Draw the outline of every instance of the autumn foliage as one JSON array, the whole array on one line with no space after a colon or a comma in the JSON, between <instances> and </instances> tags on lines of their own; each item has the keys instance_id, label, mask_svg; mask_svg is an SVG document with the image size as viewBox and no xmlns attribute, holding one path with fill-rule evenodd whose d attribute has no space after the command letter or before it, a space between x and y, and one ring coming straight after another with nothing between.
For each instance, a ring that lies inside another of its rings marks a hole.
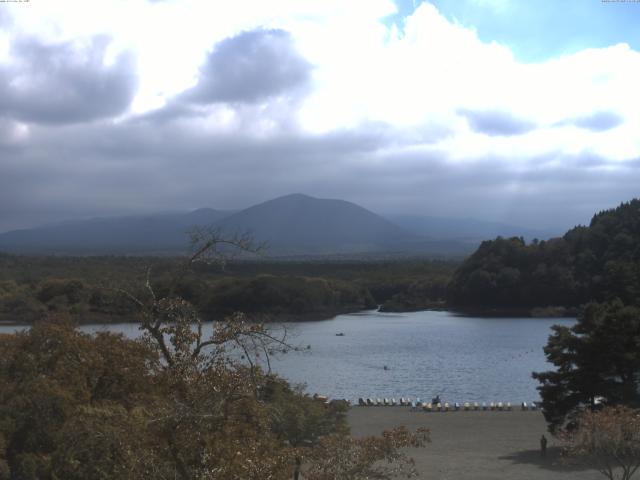
<instances>
[{"instance_id":1,"label":"autumn foliage","mask_svg":"<svg viewBox=\"0 0 640 480\"><path fill-rule=\"evenodd\" d=\"M605 408L600 411L585 410L577 419L577 427L572 431L564 435L568 445L567 453L570 458L581 460L595 467L609 480L630 480L640 467L640 411L626 407L619 406Z\"/></svg>"}]
</instances>

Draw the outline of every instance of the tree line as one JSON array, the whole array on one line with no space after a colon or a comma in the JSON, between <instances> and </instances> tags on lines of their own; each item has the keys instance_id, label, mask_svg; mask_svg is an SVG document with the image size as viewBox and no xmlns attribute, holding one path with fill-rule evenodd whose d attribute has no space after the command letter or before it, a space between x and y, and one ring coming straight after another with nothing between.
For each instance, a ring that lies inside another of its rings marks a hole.
<instances>
[{"instance_id":1,"label":"tree line","mask_svg":"<svg viewBox=\"0 0 640 480\"><path fill-rule=\"evenodd\" d=\"M577 307L592 301L603 302L617 298L627 305L637 305L640 301L640 200L634 199L615 208L595 214L588 226L578 226L568 231L563 237L542 241L535 240L528 244L521 238L500 238L484 242L456 271L448 287L447 295L451 305L466 308L489 308L494 307L527 309L552 306Z\"/></svg>"},{"instance_id":2,"label":"tree line","mask_svg":"<svg viewBox=\"0 0 640 480\"><path fill-rule=\"evenodd\" d=\"M384 303L387 309L397 311L426 308L430 303L444 300L446 285L456 264L445 262L420 260L415 262L291 262L266 261L260 262L237 261L227 263L223 269L220 265L198 264L177 282L177 293L192 303L203 317L213 319L239 311L279 320L326 318L341 313L374 308ZM0 255L0 320L32 322L47 313L68 313L80 322L130 321L136 312L135 306L120 293L123 288L139 294L143 288L147 269L153 264L151 279L154 288L160 292L166 291L180 265L179 258L107 257L37 257Z\"/></svg>"}]
</instances>

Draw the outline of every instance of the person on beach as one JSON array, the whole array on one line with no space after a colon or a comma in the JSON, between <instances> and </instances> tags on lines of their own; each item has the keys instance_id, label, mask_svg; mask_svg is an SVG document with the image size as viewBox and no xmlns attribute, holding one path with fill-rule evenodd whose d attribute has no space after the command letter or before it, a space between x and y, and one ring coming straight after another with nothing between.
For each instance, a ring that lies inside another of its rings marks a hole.
<instances>
[{"instance_id":1,"label":"person on beach","mask_svg":"<svg viewBox=\"0 0 640 480\"><path fill-rule=\"evenodd\" d=\"M546 457L547 441L547 440L544 434L543 434L540 439L540 454L542 458Z\"/></svg>"},{"instance_id":2,"label":"person on beach","mask_svg":"<svg viewBox=\"0 0 640 480\"><path fill-rule=\"evenodd\" d=\"M295 458L295 469L293 475L293 480L299 480L300 471L301 463L301 459L299 456Z\"/></svg>"}]
</instances>

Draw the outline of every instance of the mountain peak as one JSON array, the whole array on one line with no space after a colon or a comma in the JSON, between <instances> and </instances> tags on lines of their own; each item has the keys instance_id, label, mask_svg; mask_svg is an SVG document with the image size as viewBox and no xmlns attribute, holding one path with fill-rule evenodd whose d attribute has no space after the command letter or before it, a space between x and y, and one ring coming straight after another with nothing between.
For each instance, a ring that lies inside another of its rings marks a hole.
<instances>
[{"instance_id":1,"label":"mountain peak","mask_svg":"<svg viewBox=\"0 0 640 480\"><path fill-rule=\"evenodd\" d=\"M293 193L255 205L222 220L219 225L227 233L250 230L256 241L266 241L270 247L272 252L323 253L379 251L391 248L392 243L397 249L398 242L410 241L414 236L385 219L362 207L347 201L332 199L321 199L298 193Z\"/></svg>"},{"instance_id":2,"label":"mountain peak","mask_svg":"<svg viewBox=\"0 0 640 480\"><path fill-rule=\"evenodd\" d=\"M305 202L320 201L324 200L306 194L298 193L292 193L277 197L258 204L259 205L270 203L278 203L301 202Z\"/></svg>"},{"instance_id":3,"label":"mountain peak","mask_svg":"<svg viewBox=\"0 0 640 480\"><path fill-rule=\"evenodd\" d=\"M280 197L277 197L272 200L291 199L293 200L298 199L312 199L317 200L319 199L306 194L300 193L292 193L290 194L284 195Z\"/></svg>"}]
</instances>

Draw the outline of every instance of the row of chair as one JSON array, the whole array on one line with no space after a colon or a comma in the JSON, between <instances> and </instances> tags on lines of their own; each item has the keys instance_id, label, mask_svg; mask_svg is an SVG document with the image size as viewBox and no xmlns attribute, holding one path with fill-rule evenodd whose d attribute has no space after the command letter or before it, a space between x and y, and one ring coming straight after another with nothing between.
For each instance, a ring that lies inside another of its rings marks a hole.
<instances>
[{"instance_id":1,"label":"row of chair","mask_svg":"<svg viewBox=\"0 0 640 480\"><path fill-rule=\"evenodd\" d=\"M413 400L404 397L397 400L394 398L365 398L362 397L358 399L358 406L409 406L414 410L421 409L428 412L435 411L499 411L510 411L514 409L510 402L495 402L485 403L471 402L457 403L441 402L435 403L427 402L423 402L419 399ZM538 402L521 402L520 407L521 411L538 410Z\"/></svg>"},{"instance_id":2,"label":"row of chair","mask_svg":"<svg viewBox=\"0 0 640 480\"><path fill-rule=\"evenodd\" d=\"M400 398L397 402L395 398L386 398L382 399L378 398L365 398L358 398L358 406L397 406L395 405L403 406L410 406L411 404L410 399Z\"/></svg>"}]
</instances>

